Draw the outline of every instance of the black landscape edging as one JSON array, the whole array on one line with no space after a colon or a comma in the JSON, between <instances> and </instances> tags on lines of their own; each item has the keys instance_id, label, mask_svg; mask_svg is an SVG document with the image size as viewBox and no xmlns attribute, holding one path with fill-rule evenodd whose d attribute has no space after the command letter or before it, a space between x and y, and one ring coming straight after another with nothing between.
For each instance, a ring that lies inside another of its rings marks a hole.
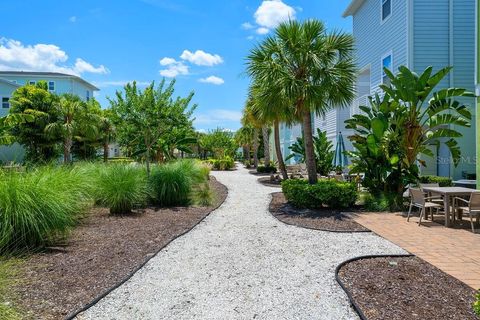
<instances>
[{"instance_id":1,"label":"black landscape edging","mask_svg":"<svg viewBox=\"0 0 480 320\"><path fill-rule=\"evenodd\" d=\"M304 226L300 226L296 224L288 222L283 221L280 219L274 214L272 212L270 209L270 205L273 200L273 194L280 193L282 192L272 192L274 193L270 193L271 197L271 199L268 210L271 215L272 216L280 222L286 225L288 225L304 229L314 230L319 231L335 233L373 233L372 231L365 227L368 230L338 230L326 229L316 228ZM344 212L347 213L349 212Z\"/></svg>"},{"instance_id":2,"label":"black landscape edging","mask_svg":"<svg viewBox=\"0 0 480 320\"><path fill-rule=\"evenodd\" d=\"M226 200L228 196L228 188L222 184L226 188L227 192L225 199L215 207L204 217L195 224L190 228L182 233L176 236L169 241L163 246L157 250L154 254L149 257L137 267L123 279L110 288L105 291L99 295L91 301L79 309L68 315L64 320L72 320L79 315L79 314L88 310L113 291L118 288L129 280L152 259L158 255L161 251L178 238L183 236L188 233L205 220L210 214L218 209ZM215 180L221 184L217 179Z\"/></svg>"},{"instance_id":3,"label":"black landscape edging","mask_svg":"<svg viewBox=\"0 0 480 320\"><path fill-rule=\"evenodd\" d=\"M366 255L352 258L345 261L338 265L335 270L335 278L337 282L345 292L348 298L350 304L358 315L361 320L368 320L368 319L353 298L351 293L346 287L342 281L339 276L339 272L342 267L348 264L359 260L379 258L388 258L411 257L416 257L412 254L394 254L392 255Z\"/></svg>"},{"instance_id":4,"label":"black landscape edging","mask_svg":"<svg viewBox=\"0 0 480 320\"><path fill-rule=\"evenodd\" d=\"M268 181L261 181L262 179L267 178L269 177L261 177L257 179L257 182L262 185L265 186L270 187L281 188L281 184L278 184L268 183Z\"/></svg>"}]
</instances>

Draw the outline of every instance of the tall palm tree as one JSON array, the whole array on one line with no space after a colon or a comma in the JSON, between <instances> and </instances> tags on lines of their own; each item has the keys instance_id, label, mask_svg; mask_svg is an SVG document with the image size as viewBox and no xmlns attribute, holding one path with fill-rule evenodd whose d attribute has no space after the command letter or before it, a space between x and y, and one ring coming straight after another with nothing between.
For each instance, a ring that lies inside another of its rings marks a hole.
<instances>
[{"instance_id":1,"label":"tall palm tree","mask_svg":"<svg viewBox=\"0 0 480 320\"><path fill-rule=\"evenodd\" d=\"M274 35L268 37L259 45L253 49L248 57L247 72L259 86L261 91L269 90L273 86L278 90L272 93L283 99L287 99L286 103L293 106L296 116L302 119L302 126L305 143L306 162L309 182L313 184L317 182L317 176L313 144L312 113L322 115L335 106L347 106L353 99L355 95L355 89L356 69L353 57L354 47L353 37L349 34L335 31L329 33L322 22L312 19L304 22L290 21L280 24L275 31Z\"/></svg>"},{"instance_id":2,"label":"tall palm tree","mask_svg":"<svg viewBox=\"0 0 480 320\"><path fill-rule=\"evenodd\" d=\"M285 122L287 124L291 124L298 121L293 112L294 111L287 99L280 94L278 94L278 87L277 89L273 83L260 85L255 82L251 85L250 92L253 97L252 113L253 117L264 123L272 123L274 130L274 140L275 150L279 168L280 171L284 180L288 179L286 168L280 145L280 133L279 126L281 122Z\"/></svg>"},{"instance_id":3,"label":"tall palm tree","mask_svg":"<svg viewBox=\"0 0 480 320\"><path fill-rule=\"evenodd\" d=\"M48 124L45 128L45 131L50 134L58 133L63 138L64 163L68 163L71 162L71 150L75 135L80 129L89 135L95 135L97 130L96 123L96 119L89 119L95 115L86 114L86 105L79 97L71 94L64 94L55 105L56 110L59 116L59 121Z\"/></svg>"},{"instance_id":4,"label":"tall palm tree","mask_svg":"<svg viewBox=\"0 0 480 320\"><path fill-rule=\"evenodd\" d=\"M247 124L242 126L239 130L237 130L234 137L236 142L239 146L243 147L244 155L245 159L249 161L251 160L250 154L251 146L253 143L253 129L251 125Z\"/></svg>"},{"instance_id":5,"label":"tall palm tree","mask_svg":"<svg viewBox=\"0 0 480 320\"><path fill-rule=\"evenodd\" d=\"M115 133L115 127L112 120L107 116L103 116L100 118L99 125L99 131L102 143L103 149L103 161L107 163L109 156L109 146L110 142L114 139Z\"/></svg>"}]
</instances>

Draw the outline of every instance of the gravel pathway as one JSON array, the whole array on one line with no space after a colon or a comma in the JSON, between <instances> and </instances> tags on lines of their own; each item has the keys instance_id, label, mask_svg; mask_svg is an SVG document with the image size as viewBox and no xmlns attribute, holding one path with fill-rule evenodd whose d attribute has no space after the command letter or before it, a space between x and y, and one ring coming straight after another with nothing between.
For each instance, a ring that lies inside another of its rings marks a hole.
<instances>
[{"instance_id":1,"label":"gravel pathway","mask_svg":"<svg viewBox=\"0 0 480 320\"><path fill-rule=\"evenodd\" d=\"M190 232L171 243L128 281L81 315L77 319L337 319L357 319L355 312L350 308L346 295L334 279L334 270L341 262L356 256L371 254L397 254L406 252L393 244L371 233L342 234L310 230L283 224L270 215L267 208L271 198L270 194L279 190L257 183L258 178L242 168L231 172L213 172L214 176L229 188L229 195L224 204Z\"/></svg>"}]
</instances>

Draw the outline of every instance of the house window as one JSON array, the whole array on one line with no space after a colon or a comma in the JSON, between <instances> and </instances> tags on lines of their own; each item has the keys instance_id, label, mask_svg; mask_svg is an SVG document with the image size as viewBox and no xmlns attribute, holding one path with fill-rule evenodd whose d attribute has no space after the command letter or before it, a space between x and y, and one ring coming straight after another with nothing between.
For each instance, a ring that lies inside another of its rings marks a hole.
<instances>
[{"instance_id":1,"label":"house window","mask_svg":"<svg viewBox=\"0 0 480 320\"><path fill-rule=\"evenodd\" d=\"M48 84L48 90L51 91L55 91L55 82L53 81L49 81Z\"/></svg>"},{"instance_id":2,"label":"house window","mask_svg":"<svg viewBox=\"0 0 480 320\"><path fill-rule=\"evenodd\" d=\"M2 97L2 108L5 108L6 109L10 107L9 100L9 98L7 97Z\"/></svg>"},{"instance_id":3,"label":"house window","mask_svg":"<svg viewBox=\"0 0 480 320\"><path fill-rule=\"evenodd\" d=\"M390 70L392 70L392 55L393 54L389 53L382 58L382 72L381 70L382 76L382 83L387 85L390 84L390 80L384 70L386 68Z\"/></svg>"},{"instance_id":4,"label":"house window","mask_svg":"<svg viewBox=\"0 0 480 320\"><path fill-rule=\"evenodd\" d=\"M36 81L29 81L29 85L36 85Z\"/></svg>"},{"instance_id":5,"label":"house window","mask_svg":"<svg viewBox=\"0 0 480 320\"><path fill-rule=\"evenodd\" d=\"M392 0L380 0L381 2L381 8L382 22L386 20L387 18L391 16L392 10Z\"/></svg>"},{"instance_id":6,"label":"house window","mask_svg":"<svg viewBox=\"0 0 480 320\"><path fill-rule=\"evenodd\" d=\"M90 99L90 93L88 89L86 92L86 101L89 101Z\"/></svg>"}]
</instances>

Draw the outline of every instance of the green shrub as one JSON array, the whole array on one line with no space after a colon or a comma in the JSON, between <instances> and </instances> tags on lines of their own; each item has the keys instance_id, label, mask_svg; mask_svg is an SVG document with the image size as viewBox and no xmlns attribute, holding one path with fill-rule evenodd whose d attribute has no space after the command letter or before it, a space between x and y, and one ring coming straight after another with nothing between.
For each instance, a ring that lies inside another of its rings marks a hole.
<instances>
[{"instance_id":1,"label":"green shrub","mask_svg":"<svg viewBox=\"0 0 480 320\"><path fill-rule=\"evenodd\" d=\"M183 166L175 163L168 164L162 165L153 168L150 178L149 183L151 191L152 201L155 205L165 206L188 205L190 201L189 197L192 190L192 178L188 175L189 173Z\"/></svg>"},{"instance_id":2,"label":"green shrub","mask_svg":"<svg viewBox=\"0 0 480 320\"><path fill-rule=\"evenodd\" d=\"M451 178L447 177L435 176L429 175L425 175L427 176L420 176L420 183L437 183L441 186L439 187L446 187L453 186L453 182Z\"/></svg>"},{"instance_id":3,"label":"green shrub","mask_svg":"<svg viewBox=\"0 0 480 320\"><path fill-rule=\"evenodd\" d=\"M326 205L332 208L345 208L353 206L358 196L358 194L355 184L344 182L340 182L336 180L330 179L319 180L317 184L311 185L305 180L293 179L282 181L282 190L287 200L297 207L304 208L318 208Z\"/></svg>"},{"instance_id":4,"label":"green shrub","mask_svg":"<svg viewBox=\"0 0 480 320\"><path fill-rule=\"evenodd\" d=\"M24 173L12 172L0 172L0 253L29 248L41 247L53 242L58 236L64 236L75 224L80 216L92 202L92 181L77 167L40 167Z\"/></svg>"},{"instance_id":5,"label":"green shrub","mask_svg":"<svg viewBox=\"0 0 480 320\"><path fill-rule=\"evenodd\" d=\"M390 198L384 195L381 195L376 197L370 194L368 194L365 198L364 205L365 209L369 211L376 212L391 211L392 207L392 203L394 203L393 199Z\"/></svg>"},{"instance_id":6,"label":"green shrub","mask_svg":"<svg viewBox=\"0 0 480 320\"><path fill-rule=\"evenodd\" d=\"M101 166L96 185L96 198L97 202L109 208L111 214L129 214L134 207L145 205L147 197L147 190L146 173L143 168L124 164L112 164Z\"/></svg>"},{"instance_id":7,"label":"green shrub","mask_svg":"<svg viewBox=\"0 0 480 320\"><path fill-rule=\"evenodd\" d=\"M113 163L131 163L135 162L135 160L131 158L125 157L113 157L108 159L108 162Z\"/></svg>"},{"instance_id":8,"label":"green shrub","mask_svg":"<svg viewBox=\"0 0 480 320\"><path fill-rule=\"evenodd\" d=\"M476 297L476 301L473 306L474 311L477 316L480 317L480 290L478 293L477 291Z\"/></svg>"},{"instance_id":9,"label":"green shrub","mask_svg":"<svg viewBox=\"0 0 480 320\"><path fill-rule=\"evenodd\" d=\"M277 168L272 163L268 163L270 164L262 165L258 166L257 168L257 172L260 173L275 173L277 172Z\"/></svg>"},{"instance_id":10,"label":"green shrub","mask_svg":"<svg viewBox=\"0 0 480 320\"><path fill-rule=\"evenodd\" d=\"M208 163L212 166L214 170L217 170L224 171L233 169L235 165L234 162L234 161L231 157L227 156L226 157L219 159L208 159L207 162Z\"/></svg>"}]
</instances>

